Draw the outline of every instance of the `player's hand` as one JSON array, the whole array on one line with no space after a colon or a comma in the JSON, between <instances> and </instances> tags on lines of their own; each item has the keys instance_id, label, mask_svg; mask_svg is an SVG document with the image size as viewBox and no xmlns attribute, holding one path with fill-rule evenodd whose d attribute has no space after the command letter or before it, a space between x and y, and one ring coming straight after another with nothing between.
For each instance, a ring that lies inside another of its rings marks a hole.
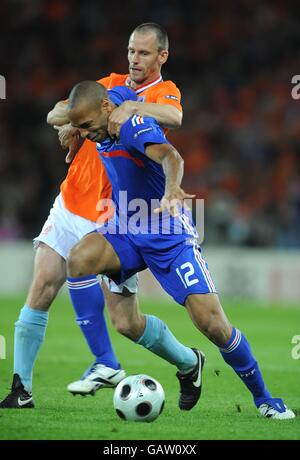
<instances>
[{"instance_id":1,"label":"player's hand","mask_svg":"<svg viewBox=\"0 0 300 460\"><path fill-rule=\"evenodd\" d=\"M115 137L119 138L121 126L134 114L134 108L132 102L134 101L125 101L125 102L120 105L120 106L113 110L109 117L108 122L108 132L110 136L111 137Z\"/></svg>"},{"instance_id":2,"label":"player's hand","mask_svg":"<svg viewBox=\"0 0 300 460\"><path fill-rule=\"evenodd\" d=\"M75 134L73 136L71 140L71 142L69 146L69 150L65 158L65 162L68 164L70 164L71 163L82 144L84 140L82 139L78 130L77 130Z\"/></svg>"},{"instance_id":3,"label":"player's hand","mask_svg":"<svg viewBox=\"0 0 300 460\"><path fill-rule=\"evenodd\" d=\"M78 129L72 127L70 123L63 126L53 126L58 131L58 135L60 143L63 149L69 149L69 150L66 156L65 161L67 164L71 163L78 150L81 140L80 134Z\"/></svg>"},{"instance_id":4,"label":"player's hand","mask_svg":"<svg viewBox=\"0 0 300 460\"><path fill-rule=\"evenodd\" d=\"M58 131L58 135L60 143L63 149L67 149L70 145L73 137L78 131L77 129L72 127L73 126L69 123L62 126L59 126L55 125L54 128Z\"/></svg>"},{"instance_id":5,"label":"player's hand","mask_svg":"<svg viewBox=\"0 0 300 460\"><path fill-rule=\"evenodd\" d=\"M160 202L160 207L155 209L154 213L158 214L166 210L174 217L178 217L180 214L179 210L183 207L188 210L190 209L186 204L184 200L193 198L197 195L192 194L188 194L180 187L178 186L168 190L162 198Z\"/></svg>"}]
</instances>

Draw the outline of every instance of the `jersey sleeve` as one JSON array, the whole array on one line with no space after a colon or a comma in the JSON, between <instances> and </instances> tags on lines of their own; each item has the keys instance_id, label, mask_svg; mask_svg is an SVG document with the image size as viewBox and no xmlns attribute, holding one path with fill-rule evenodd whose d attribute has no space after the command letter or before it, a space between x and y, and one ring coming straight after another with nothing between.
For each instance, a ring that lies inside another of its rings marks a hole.
<instances>
[{"instance_id":1,"label":"jersey sleeve","mask_svg":"<svg viewBox=\"0 0 300 460\"><path fill-rule=\"evenodd\" d=\"M179 110L182 112L183 110L181 103L181 94L179 90L176 86L176 85L172 83L173 84L167 84L163 85L158 94L157 97L156 103L161 104L166 104L174 106Z\"/></svg>"},{"instance_id":2,"label":"jersey sleeve","mask_svg":"<svg viewBox=\"0 0 300 460\"><path fill-rule=\"evenodd\" d=\"M109 90L108 91L109 96L113 102L117 105L121 105L124 102L128 100L136 101L137 100L137 96L135 92L128 88L124 86L115 86L115 87Z\"/></svg>"},{"instance_id":3,"label":"jersey sleeve","mask_svg":"<svg viewBox=\"0 0 300 460\"><path fill-rule=\"evenodd\" d=\"M120 136L120 141L130 152L137 151L141 153L145 153L146 146L149 144L169 144L168 140L167 140L163 131L156 121L153 118L134 115L131 119L130 119L121 127Z\"/></svg>"}]
</instances>

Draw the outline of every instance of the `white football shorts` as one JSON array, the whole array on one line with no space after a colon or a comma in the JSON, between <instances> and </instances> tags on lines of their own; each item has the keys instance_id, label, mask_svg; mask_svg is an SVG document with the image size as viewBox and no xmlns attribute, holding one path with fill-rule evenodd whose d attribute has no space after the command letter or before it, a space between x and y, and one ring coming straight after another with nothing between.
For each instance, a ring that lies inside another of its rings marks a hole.
<instances>
[{"instance_id":1,"label":"white football shorts","mask_svg":"<svg viewBox=\"0 0 300 460\"><path fill-rule=\"evenodd\" d=\"M37 248L40 242L42 242L57 252L60 256L66 260L72 247L79 242L82 237L100 227L96 223L75 214L69 211L65 208L62 196L59 194L56 198L52 207L49 215L39 235L33 240L34 248ZM132 294L137 293L138 283L137 273L120 285L115 284L114 282L105 276L102 277L111 292L122 294L125 287Z\"/></svg>"}]
</instances>

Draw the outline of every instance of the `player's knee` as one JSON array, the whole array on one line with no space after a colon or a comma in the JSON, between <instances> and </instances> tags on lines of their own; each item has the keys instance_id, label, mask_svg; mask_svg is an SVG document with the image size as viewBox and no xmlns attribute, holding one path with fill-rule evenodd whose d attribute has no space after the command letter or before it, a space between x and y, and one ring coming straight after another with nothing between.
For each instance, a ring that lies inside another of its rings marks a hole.
<instances>
[{"instance_id":1,"label":"player's knee","mask_svg":"<svg viewBox=\"0 0 300 460\"><path fill-rule=\"evenodd\" d=\"M95 273L95 269L93 264L94 262L93 257L90 250L80 243L79 243L73 247L67 260L67 267L68 275L72 277L79 277L88 275L92 273Z\"/></svg>"},{"instance_id":2,"label":"player's knee","mask_svg":"<svg viewBox=\"0 0 300 460\"><path fill-rule=\"evenodd\" d=\"M220 315L216 314L210 314L204 324L202 330L205 335L216 345L220 347L226 344L230 337L230 325L226 322L224 320Z\"/></svg>"}]
</instances>

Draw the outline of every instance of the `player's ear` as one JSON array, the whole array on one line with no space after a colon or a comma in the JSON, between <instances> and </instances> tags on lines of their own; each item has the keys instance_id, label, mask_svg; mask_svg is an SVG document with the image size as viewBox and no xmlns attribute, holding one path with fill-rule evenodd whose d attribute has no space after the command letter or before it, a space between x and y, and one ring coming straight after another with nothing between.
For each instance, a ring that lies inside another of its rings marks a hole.
<instances>
[{"instance_id":1,"label":"player's ear","mask_svg":"<svg viewBox=\"0 0 300 460\"><path fill-rule=\"evenodd\" d=\"M110 100L106 97L103 98L105 99L103 99L101 108L105 110L106 112L107 110L110 106L111 104Z\"/></svg>"},{"instance_id":2,"label":"player's ear","mask_svg":"<svg viewBox=\"0 0 300 460\"><path fill-rule=\"evenodd\" d=\"M160 50L159 57L159 61L160 65L162 65L167 61L169 53L168 54L168 50L162 50L161 52Z\"/></svg>"}]
</instances>

